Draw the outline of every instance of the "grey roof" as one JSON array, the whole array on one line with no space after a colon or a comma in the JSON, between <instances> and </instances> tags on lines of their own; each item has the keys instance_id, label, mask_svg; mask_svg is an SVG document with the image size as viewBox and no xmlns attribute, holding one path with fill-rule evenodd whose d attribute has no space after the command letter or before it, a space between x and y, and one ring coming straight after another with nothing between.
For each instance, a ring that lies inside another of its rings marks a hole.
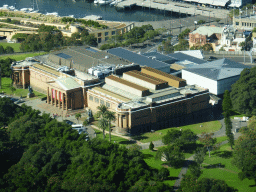
<instances>
[{"instance_id":1,"label":"grey roof","mask_svg":"<svg viewBox=\"0 0 256 192\"><path fill-rule=\"evenodd\" d=\"M174 62L178 60L174 58L166 55L164 55L160 53L154 51L154 52L143 53L142 55L143 55L151 59L153 58L151 57L155 57L156 60L164 62L170 64L174 63Z\"/></svg>"},{"instance_id":2,"label":"grey roof","mask_svg":"<svg viewBox=\"0 0 256 192\"><path fill-rule=\"evenodd\" d=\"M177 53L168 54L168 56L169 56L177 60L178 61L182 61L186 60L197 64L202 64L207 62L207 61L200 59L197 58L183 53L179 52Z\"/></svg>"},{"instance_id":3,"label":"grey roof","mask_svg":"<svg viewBox=\"0 0 256 192\"><path fill-rule=\"evenodd\" d=\"M122 48L112 48L114 49L109 49L108 52L109 53L113 55L115 55L119 57L130 61L138 64L142 66L146 66L145 65L152 68L159 69L167 67L169 67L170 66L162 62L155 60L150 59L147 57L146 56L135 53Z\"/></svg>"},{"instance_id":4,"label":"grey roof","mask_svg":"<svg viewBox=\"0 0 256 192\"><path fill-rule=\"evenodd\" d=\"M251 68L251 67L238 63L228 59L224 58L224 59L217 60L212 62L209 62L201 65L193 66L189 67L191 68L187 68L183 69L183 70L191 72L210 79L217 80L225 79L231 77L235 76L239 76L241 72L244 68Z\"/></svg>"}]
</instances>

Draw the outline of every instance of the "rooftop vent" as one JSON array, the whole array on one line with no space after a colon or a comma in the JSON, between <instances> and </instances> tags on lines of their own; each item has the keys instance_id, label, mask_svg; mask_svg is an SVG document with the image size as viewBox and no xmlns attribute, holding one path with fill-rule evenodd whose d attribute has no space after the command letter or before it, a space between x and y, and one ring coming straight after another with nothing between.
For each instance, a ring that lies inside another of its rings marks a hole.
<instances>
[{"instance_id":1,"label":"rooftop vent","mask_svg":"<svg viewBox=\"0 0 256 192\"><path fill-rule=\"evenodd\" d=\"M106 57L105 55L105 59L108 59L109 58L108 54Z\"/></svg>"}]
</instances>

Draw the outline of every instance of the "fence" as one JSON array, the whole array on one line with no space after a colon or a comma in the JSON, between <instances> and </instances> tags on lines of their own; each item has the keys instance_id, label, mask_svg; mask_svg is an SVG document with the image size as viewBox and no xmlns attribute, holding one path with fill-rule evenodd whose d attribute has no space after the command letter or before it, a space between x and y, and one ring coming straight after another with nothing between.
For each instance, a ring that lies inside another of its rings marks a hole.
<instances>
[{"instance_id":1,"label":"fence","mask_svg":"<svg viewBox=\"0 0 256 192\"><path fill-rule=\"evenodd\" d=\"M248 53L246 53L250 51L246 51L244 54L244 51L205 51L202 53L207 54L211 54L215 53L213 54L226 55L242 55L246 54L244 55L248 56ZM252 56L256 56L256 53L254 52L252 52Z\"/></svg>"}]
</instances>

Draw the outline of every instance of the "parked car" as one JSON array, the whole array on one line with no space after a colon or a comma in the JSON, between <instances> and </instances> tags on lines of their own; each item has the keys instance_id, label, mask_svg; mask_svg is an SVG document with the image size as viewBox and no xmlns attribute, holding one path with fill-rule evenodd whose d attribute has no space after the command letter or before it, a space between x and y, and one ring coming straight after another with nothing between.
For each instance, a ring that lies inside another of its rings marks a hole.
<instances>
[{"instance_id":1,"label":"parked car","mask_svg":"<svg viewBox=\"0 0 256 192\"><path fill-rule=\"evenodd\" d=\"M72 121L68 120L64 120L62 121L72 126L74 123Z\"/></svg>"},{"instance_id":2,"label":"parked car","mask_svg":"<svg viewBox=\"0 0 256 192\"><path fill-rule=\"evenodd\" d=\"M19 104L25 102L24 100L20 99L14 102L15 104Z\"/></svg>"},{"instance_id":3,"label":"parked car","mask_svg":"<svg viewBox=\"0 0 256 192\"><path fill-rule=\"evenodd\" d=\"M217 58L213 56L209 56L209 59L207 60L216 60Z\"/></svg>"}]
</instances>

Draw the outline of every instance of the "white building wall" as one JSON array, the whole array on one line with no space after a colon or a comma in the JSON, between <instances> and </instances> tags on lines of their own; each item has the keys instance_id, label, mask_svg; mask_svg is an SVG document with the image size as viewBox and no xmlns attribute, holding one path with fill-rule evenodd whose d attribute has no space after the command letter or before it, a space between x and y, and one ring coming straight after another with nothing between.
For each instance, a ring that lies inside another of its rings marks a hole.
<instances>
[{"instance_id":1,"label":"white building wall","mask_svg":"<svg viewBox=\"0 0 256 192\"><path fill-rule=\"evenodd\" d=\"M218 81L217 86L217 95L223 94L226 91L224 90L229 90L230 92L231 88L231 85L235 83L240 77L240 76L241 75L237 76L221 80Z\"/></svg>"},{"instance_id":2,"label":"white building wall","mask_svg":"<svg viewBox=\"0 0 256 192\"><path fill-rule=\"evenodd\" d=\"M185 79L187 83L187 84L192 85L197 85L201 87L209 89L209 92L213 94L217 95L217 81L212 80L204 77L185 70L182 70L182 79Z\"/></svg>"}]
</instances>

